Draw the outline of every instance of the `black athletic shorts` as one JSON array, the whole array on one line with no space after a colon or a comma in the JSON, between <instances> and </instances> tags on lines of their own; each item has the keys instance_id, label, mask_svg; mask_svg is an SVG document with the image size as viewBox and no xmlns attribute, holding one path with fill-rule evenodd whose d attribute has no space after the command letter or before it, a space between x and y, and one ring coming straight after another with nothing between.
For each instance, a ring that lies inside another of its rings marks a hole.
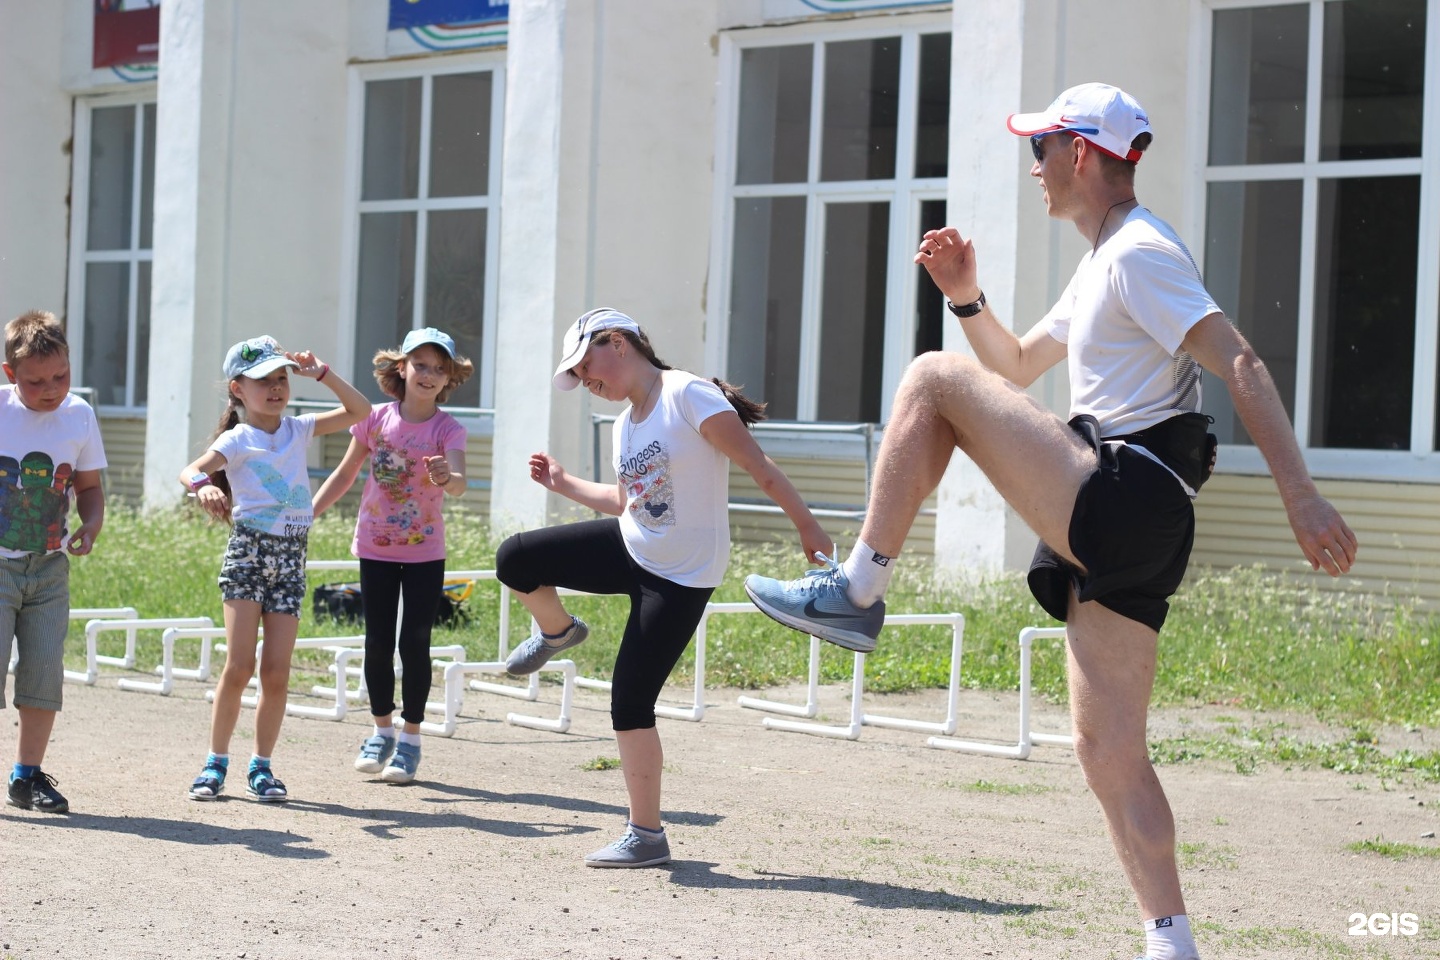
<instances>
[{"instance_id":1,"label":"black athletic shorts","mask_svg":"<svg viewBox=\"0 0 1440 960\"><path fill-rule=\"evenodd\" d=\"M1062 623L1067 616L1069 587L1073 586L1080 601L1096 601L1121 615L1160 631L1168 612L1168 599L1178 588L1186 571L1194 537L1193 503L1174 475L1156 462L1126 445L1106 447L1097 448L1098 467L1083 483L1076 497L1068 533L1072 554L1086 567L1084 573L1040 541L1027 576L1030 589L1044 610ZM1072 427L1094 447L1098 436L1072 423Z\"/></svg>"}]
</instances>

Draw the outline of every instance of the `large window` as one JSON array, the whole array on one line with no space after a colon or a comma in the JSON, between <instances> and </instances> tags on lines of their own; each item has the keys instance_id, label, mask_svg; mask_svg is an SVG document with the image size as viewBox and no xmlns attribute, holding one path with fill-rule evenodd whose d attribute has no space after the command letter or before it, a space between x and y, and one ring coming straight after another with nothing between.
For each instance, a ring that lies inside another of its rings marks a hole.
<instances>
[{"instance_id":1,"label":"large window","mask_svg":"<svg viewBox=\"0 0 1440 960\"><path fill-rule=\"evenodd\" d=\"M721 248L727 252L717 360L728 378L767 403L774 420L883 421L901 371L917 351L938 348L943 299L907 265L923 231L943 220L948 151L950 34L916 27L901 31L888 19L883 31L797 40L790 34L741 38L728 48L731 103L721 133L730 142L722 165L723 205Z\"/></svg>"},{"instance_id":2,"label":"large window","mask_svg":"<svg viewBox=\"0 0 1440 960\"><path fill-rule=\"evenodd\" d=\"M354 381L374 400L382 399L371 372L375 350L398 345L409 330L426 326L441 328L455 339L458 350L473 361L477 372L447 402L459 406L490 406L493 365L501 107L503 103L503 72L490 61L467 61L417 73L414 65L364 73L359 78L360 133L355 204L353 310Z\"/></svg>"},{"instance_id":3,"label":"large window","mask_svg":"<svg viewBox=\"0 0 1440 960\"><path fill-rule=\"evenodd\" d=\"M112 408L141 408L146 405L149 333L155 155L156 103L119 99L77 101L75 126L68 320L76 386L91 387L96 405Z\"/></svg>"},{"instance_id":4,"label":"large window","mask_svg":"<svg viewBox=\"0 0 1440 960\"><path fill-rule=\"evenodd\" d=\"M1436 16L1437 0L1308 0L1250 6L1217 3L1210 12L1209 117L1205 157L1205 273L1210 290L1268 364L1312 465L1381 464L1380 451L1436 451L1437 285L1437 161L1433 145L1426 158L1425 89L1427 21ZM1206 409L1215 414L1222 442L1251 444L1219 383L1207 375Z\"/></svg>"}]
</instances>

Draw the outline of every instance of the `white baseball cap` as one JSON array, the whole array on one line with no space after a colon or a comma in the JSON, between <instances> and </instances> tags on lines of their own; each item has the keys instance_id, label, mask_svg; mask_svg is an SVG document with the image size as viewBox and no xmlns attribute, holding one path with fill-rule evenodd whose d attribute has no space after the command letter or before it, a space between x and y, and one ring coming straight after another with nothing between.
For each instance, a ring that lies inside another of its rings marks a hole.
<instances>
[{"instance_id":1,"label":"white baseball cap","mask_svg":"<svg viewBox=\"0 0 1440 960\"><path fill-rule=\"evenodd\" d=\"M1151 131L1149 120L1140 104L1131 96L1118 88L1107 84L1092 82L1078 85L1063 91L1043 112L1011 115L1007 120L1007 127L1014 134L1026 137L1061 131L1072 131L1105 153L1118 159L1136 163L1141 157L1141 152L1130 145L1139 134Z\"/></svg>"},{"instance_id":2,"label":"white baseball cap","mask_svg":"<svg viewBox=\"0 0 1440 960\"><path fill-rule=\"evenodd\" d=\"M566 330L562 343L562 358L556 369L553 379L555 387L562 391L569 391L580 385L580 379L571 370L582 361L594 334L602 331L616 329L629 331L637 335L641 333L640 326L630 317L612 308L602 307L587 312Z\"/></svg>"}]
</instances>

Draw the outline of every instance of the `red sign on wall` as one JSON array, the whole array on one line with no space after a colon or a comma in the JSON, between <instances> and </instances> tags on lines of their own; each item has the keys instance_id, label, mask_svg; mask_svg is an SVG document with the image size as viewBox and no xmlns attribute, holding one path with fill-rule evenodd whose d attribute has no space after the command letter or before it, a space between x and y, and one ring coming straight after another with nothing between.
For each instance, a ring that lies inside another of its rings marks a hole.
<instances>
[{"instance_id":1,"label":"red sign on wall","mask_svg":"<svg viewBox=\"0 0 1440 960\"><path fill-rule=\"evenodd\" d=\"M139 64L149 64L158 62L160 0L95 0L93 44L93 67L98 68Z\"/></svg>"}]
</instances>

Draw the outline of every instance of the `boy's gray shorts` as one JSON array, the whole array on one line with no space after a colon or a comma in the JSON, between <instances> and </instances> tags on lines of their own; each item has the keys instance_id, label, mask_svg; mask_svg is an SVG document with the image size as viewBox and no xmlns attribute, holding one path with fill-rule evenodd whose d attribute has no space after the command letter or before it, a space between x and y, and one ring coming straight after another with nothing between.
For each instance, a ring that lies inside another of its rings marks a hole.
<instances>
[{"instance_id":1,"label":"boy's gray shorts","mask_svg":"<svg viewBox=\"0 0 1440 960\"><path fill-rule=\"evenodd\" d=\"M54 710L61 710L64 672L63 657L70 605L68 578L69 558L63 551L46 554L31 554L18 558L0 557L0 664L8 668L13 649L18 650L15 674L13 701L17 706ZM4 683L0 681L0 709L5 706Z\"/></svg>"}]
</instances>

